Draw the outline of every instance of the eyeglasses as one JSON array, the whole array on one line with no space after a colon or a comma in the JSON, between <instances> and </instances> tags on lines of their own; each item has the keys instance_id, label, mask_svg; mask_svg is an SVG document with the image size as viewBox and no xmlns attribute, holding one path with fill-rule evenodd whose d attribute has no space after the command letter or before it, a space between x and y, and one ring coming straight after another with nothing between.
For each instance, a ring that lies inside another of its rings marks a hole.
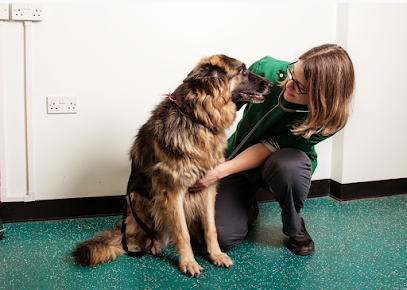
<instances>
[{"instance_id":1,"label":"eyeglasses","mask_svg":"<svg viewBox=\"0 0 407 290\"><path fill-rule=\"evenodd\" d=\"M298 81L294 79L292 70L289 67L294 64L298 62L299 61L296 61L287 65L287 73L289 80L294 82L294 88L298 95L299 94L306 95L307 93L302 92L300 88L300 86L302 86Z\"/></svg>"}]
</instances>

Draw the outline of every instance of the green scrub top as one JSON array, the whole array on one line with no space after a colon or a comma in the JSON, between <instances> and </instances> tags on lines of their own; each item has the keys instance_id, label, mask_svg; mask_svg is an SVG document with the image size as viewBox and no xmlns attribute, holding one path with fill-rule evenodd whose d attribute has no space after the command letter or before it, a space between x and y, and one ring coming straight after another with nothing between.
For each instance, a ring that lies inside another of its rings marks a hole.
<instances>
[{"instance_id":1,"label":"green scrub top","mask_svg":"<svg viewBox=\"0 0 407 290\"><path fill-rule=\"evenodd\" d=\"M296 148L301 150L307 154L310 159L312 166L312 174L317 166L317 155L314 146L330 136L323 136L319 134L312 135L309 139L294 135L291 131L294 125L301 124L306 118L307 113L300 113L286 112L279 108L265 119L236 155L259 142L263 139L274 137L281 148ZM228 157L257 123L266 113L277 105L279 95L283 89L278 86L278 82L282 82L286 77L288 62L279 60L266 56L249 67L250 71L256 74L264 77L272 81L275 85L270 94L265 95L265 101L260 104L256 104L250 103L246 105L243 116L237 126L236 130L228 140L228 147L224 156ZM261 177L261 167L246 171L244 174L253 185ZM307 110L307 105L301 105L288 102L282 97L282 105L288 109ZM246 104L244 103L236 103L238 111Z\"/></svg>"}]
</instances>

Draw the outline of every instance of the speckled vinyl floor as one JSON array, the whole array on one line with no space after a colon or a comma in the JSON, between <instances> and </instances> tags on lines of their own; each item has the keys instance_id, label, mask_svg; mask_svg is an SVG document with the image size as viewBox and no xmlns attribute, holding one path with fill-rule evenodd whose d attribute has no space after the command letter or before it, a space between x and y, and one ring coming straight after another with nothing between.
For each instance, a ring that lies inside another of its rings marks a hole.
<instances>
[{"instance_id":1,"label":"speckled vinyl floor","mask_svg":"<svg viewBox=\"0 0 407 290\"><path fill-rule=\"evenodd\" d=\"M315 242L316 250L311 256L301 257L293 254L284 246L287 239L281 232L280 210L277 203L260 203L260 215L246 240L228 253L235 263L230 269L220 269L213 266L208 262L207 254L203 250L195 249L195 257L204 270L198 278L188 278L177 271L178 256L172 246L167 247L159 257L153 257L148 255L140 258L122 256L106 264L90 268L82 267L74 263L70 254L76 243L92 237L99 231L113 226L120 217L97 218L6 224L6 238L0 241L0 289L187 289L407 289L407 194L390 197L352 201L342 203L327 197L308 199L302 212L307 228Z\"/></svg>"}]
</instances>

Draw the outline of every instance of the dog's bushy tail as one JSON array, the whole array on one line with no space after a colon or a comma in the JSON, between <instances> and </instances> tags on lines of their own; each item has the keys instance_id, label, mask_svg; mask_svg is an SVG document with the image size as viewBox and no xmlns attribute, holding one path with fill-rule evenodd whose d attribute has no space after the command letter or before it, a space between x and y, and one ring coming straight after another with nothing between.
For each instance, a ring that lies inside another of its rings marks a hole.
<instances>
[{"instance_id":1,"label":"dog's bushy tail","mask_svg":"<svg viewBox=\"0 0 407 290\"><path fill-rule=\"evenodd\" d=\"M72 254L76 262L80 264L88 266L92 266L96 265L100 263L104 263L110 260L114 260L118 256L125 254L125 252L122 246L122 239L123 235L120 230L116 229L111 230L99 233L95 238L79 243Z\"/></svg>"}]
</instances>

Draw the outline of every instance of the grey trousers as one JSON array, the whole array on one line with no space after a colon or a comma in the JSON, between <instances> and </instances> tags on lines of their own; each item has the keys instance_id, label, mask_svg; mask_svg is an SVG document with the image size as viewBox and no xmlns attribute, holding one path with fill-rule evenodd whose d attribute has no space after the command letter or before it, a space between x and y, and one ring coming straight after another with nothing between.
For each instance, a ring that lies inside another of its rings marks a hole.
<instances>
[{"instance_id":1,"label":"grey trousers","mask_svg":"<svg viewBox=\"0 0 407 290\"><path fill-rule=\"evenodd\" d=\"M296 236L301 230L301 222L300 211L303 206L308 194L311 182L312 168L309 158L303 151L291 148L285 148L277 151L269 156L262 167L262 178L254 185L249 182L241 172L227 177L223 179L219 182L218 193L215 205L215 219L218 232L218 240L222 251L228 251L242 241L248 233L248 222L253 211L253 204L257 202L255 198L258 188L262 187L273 193L282 210L281 214L283 226L283 233L288 236Z\"/></svg>"}]
</instances>

